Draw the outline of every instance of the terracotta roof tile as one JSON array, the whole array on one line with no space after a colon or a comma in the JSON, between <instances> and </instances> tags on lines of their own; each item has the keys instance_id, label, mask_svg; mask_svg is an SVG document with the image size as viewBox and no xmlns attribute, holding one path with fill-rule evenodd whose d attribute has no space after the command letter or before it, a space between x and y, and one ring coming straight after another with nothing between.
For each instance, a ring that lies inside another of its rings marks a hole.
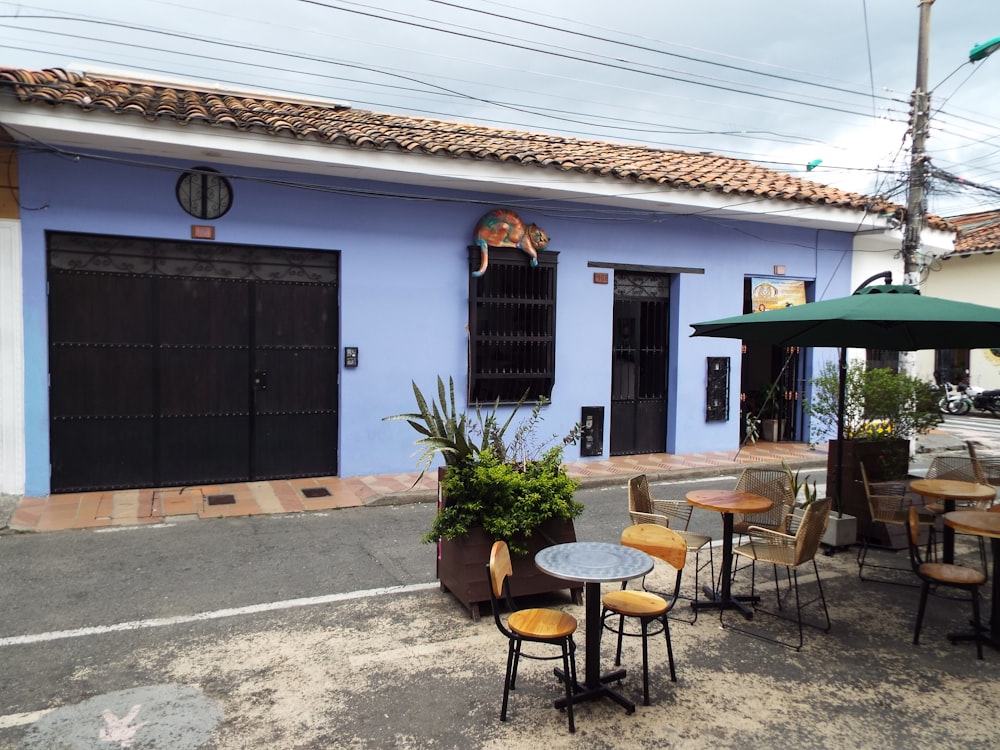
<instances>
[{"instance_id":1,"label":"terracotta roof tile","mask_svg":"<svg viewBox=\"0 0 1000 750\"><path fill-rule=\"evenodd\" d=\"M1000 251L1000 209L952 217L948 220L958 229L953 255L959 255L977 253L991 253L995 251Z\"/></svg>"},{"instance_id":2,"label":"terracotta roof tile","mask_svg":"<svg viewBox=\"0 0 1000 750\"><path fill-rule=\"evenodd\" d=\"M138 115L150 120L171 120L181 123L203 122L210 125L364 149L393 150L475 160L495 160L603 176L634 182L665 185L684 190L701 190L739 196L773 198L791 202L902 215L903 208L884 199L846 191L774 171L750 162L711 153L687 152L502 129L492 127L373 112L342 106L283 101L196 90L160 83L123 81L55 69L37 70L0 68L0 86L10 89L21 103L76 107L87 111L102 110L124 116ZM950 226L939 217L929 217L929 225L946 230Z\"/></svg>"}]
</instances>

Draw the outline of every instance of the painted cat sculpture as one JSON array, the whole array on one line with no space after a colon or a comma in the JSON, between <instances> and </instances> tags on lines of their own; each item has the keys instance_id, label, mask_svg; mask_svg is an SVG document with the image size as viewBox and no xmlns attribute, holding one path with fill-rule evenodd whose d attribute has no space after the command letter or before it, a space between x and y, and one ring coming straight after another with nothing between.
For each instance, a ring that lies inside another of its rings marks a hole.
<instances>
[{"instance_id":1,"label":"painted cat sculpture","mask_svg":"<svg viewBox=\"0 0 1000 750\"><path fill-rule=\"evenodd\" d=\"M475 244L481 248L481 267L471 274L475 277L481 276L486 272L489 260L488 247L516 247L527 253L531 258L531 266L537 266L537 251L545 249L550 239L546 233L535 224L525 225L518 215L511 211L502 209L495 209L486 214L478 221L475 231Z\"/></svg>"}]
</instances>

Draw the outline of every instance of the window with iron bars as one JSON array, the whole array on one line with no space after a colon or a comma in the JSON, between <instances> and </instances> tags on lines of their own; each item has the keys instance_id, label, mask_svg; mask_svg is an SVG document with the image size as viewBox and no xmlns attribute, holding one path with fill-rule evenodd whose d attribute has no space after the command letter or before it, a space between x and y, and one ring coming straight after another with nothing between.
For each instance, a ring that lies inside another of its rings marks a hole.
<instances>
[{"instance_id":1,"label":"window with iron bars","mask_svg":"<svg viewBox=\"0 0 1000 750\"><path fill-rule=\"evenodd\" d=\"M470 277L469 296L469 329L470 333L469 374L469 402L487 404L499 399L501 403L515 403L527 394L527 402L534 402L540 397L551 398L555 372L555 337L557 252L538 252L538 267L532 267L528 256L517 248L489 248L490 265L482 277ZM480 255L479 247L469 247L470 269L478 268Z\"/></svg>"}]
</instances>

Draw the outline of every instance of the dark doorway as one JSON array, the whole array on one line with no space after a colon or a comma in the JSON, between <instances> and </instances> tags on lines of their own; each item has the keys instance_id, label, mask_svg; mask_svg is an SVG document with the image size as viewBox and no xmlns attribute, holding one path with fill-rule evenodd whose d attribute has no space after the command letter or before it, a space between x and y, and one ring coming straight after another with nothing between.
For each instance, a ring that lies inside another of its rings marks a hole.
<instances>
[{"instance_id":1,"label":"dark doorway","mask_svg":"<svg viewBox=\"0 0 1000 750\"><path fill-rule=\"evenodd\" d=\"M617 271L614 276L613 332L610 455L622 455L664 452L666 444L667 383L670 275L632 273Z\"/></svg>"},{"instance_id":2,"label":"dark doorway","mask_svg":"<svg viewBox=\"0 0 1000 750\"><path fill-rule=\"evenodd\" d=\"M969 380L970 358L970 349L943 349L935 351L934 377L938 385L943 385L947 383L956 384L968 384Z\"/></svg>"},{"instance_id":3,"label":"dark doorway","mask_svg":"<svg viewBox=\"0 0 1000 750\"><path fill-rule=\"evenodd\" d=\"M56 492L133 487L170 486L337 474L338 253L62 234L49 235L49 308L51 491Z\"/></svg>"},{"instance_id":4,"label":"dark doorway","mask_svg":"<svg viewBox=\"0 0 1000 750\"><path fill-rule=\"evenodd\" d=\"M746 438L747 419L751 415L760 422L757 432L757 439L784 441L800 441L804 433L804 418L802 406L805 396L806 384L804 351L799 347L780 347L768 345L744 345L744 353L742 357L740 443Z\"/></svg>"}]
</instances>

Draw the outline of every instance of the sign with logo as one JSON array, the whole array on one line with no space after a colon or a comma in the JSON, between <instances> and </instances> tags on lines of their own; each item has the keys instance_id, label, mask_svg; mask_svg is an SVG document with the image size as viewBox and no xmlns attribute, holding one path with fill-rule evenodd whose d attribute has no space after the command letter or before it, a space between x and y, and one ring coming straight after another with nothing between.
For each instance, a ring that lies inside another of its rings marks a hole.
<instances>
[{"instance_id":1,"label":"sign with logo","mask_svg":"<svg viewBox=\"0 0 1000 750\"><path fill-rule=\"evenodd\" d=\"M806 303L805 288L805 281L799 280L772 278L751 278L752 311L756 312L787 307Z\"/></svg>"}]
</instances>

